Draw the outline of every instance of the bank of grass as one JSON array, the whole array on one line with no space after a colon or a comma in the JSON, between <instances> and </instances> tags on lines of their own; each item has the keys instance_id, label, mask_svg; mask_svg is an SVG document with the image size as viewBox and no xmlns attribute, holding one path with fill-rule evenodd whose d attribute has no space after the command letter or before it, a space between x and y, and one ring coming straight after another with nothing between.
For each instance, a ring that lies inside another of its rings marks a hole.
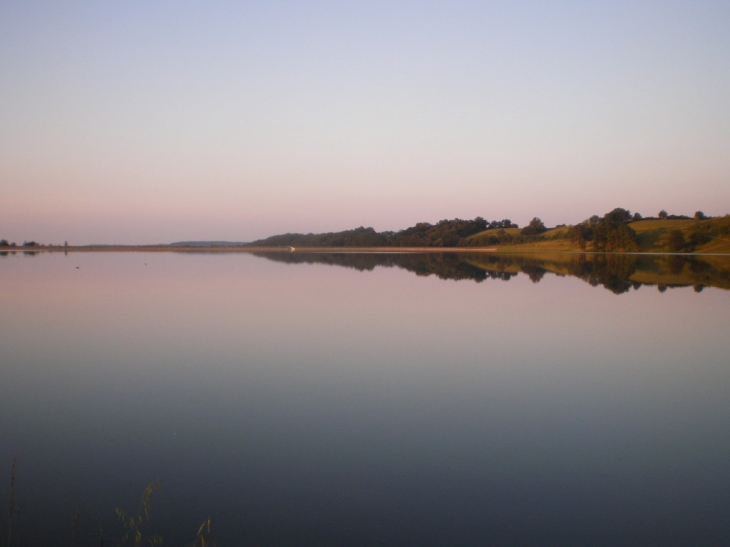
<instances>
[{"instance_id":1,"label":"bank of grass","mask_svg":"<svg viewBox=\"0 0 730 547\"><path fill-rule=\"evenodd\" d=\"M730 216L702 220L690 219L651 219L632 222L628 224L636 233L638 252L661 253L668 253L668 240L671 233L679 230L688 244L685 253L712 254L730 254ZM499 252L512 253L526 253L537 252L541 253L562 252L593 252L595 249L590 241L586 243L585 247L581 247L570 239L568 226L560 226L548 230L536 236L526 237L521 235L521 228L491 229L473 235L467 238L470 244L480 246L495 245ZM691 239L699 234L702 236L700 243L690 245Z\"/></svg>"},{"instance_id":2,"label":"bank of grass","mask_svg":"<svg viewBox=\"0 0 730 547\"><path fill-rule=\"evenodd\" d=\"M489 236L500 237L503 233L514 237L520 235L521 229L519 228L493 228L476 233L471 235L466 238L468 240L479 240L491 237Z\"/></svg>"},{"instance_id":3,"label":"bank of grass","mask_svg":"<svg viewBox=\"0 0 730 547\"><path fill-rule=\"evenodd\" d=\"M568 252L581 250L578 245L574 244L567 238L569 227L565 226L559 226L548 230L537 236L526 237L521 235L522 229L518 228L510 228L506 229L500 228L486 230L470 236L466 238L468 244L478 247L496 246L500 252Z\"/></svg>"},{"instance_id":4,"label":"bank of grass","mask_svg":"<svg viewBox=\"0 0 730 547\"><path fill-rule=\"evenodd\" d=\"M699 221L691 219L652 219L636 221L628 225L637 233L637 243L640 249L645 252L663 252L665 249L665 243L666 239L671 232L675 230L680 230L688 238L690 228L697 225Z\"/></svg>"},{"instance_id":5,"label":"bank of grass","mask_svg":"<svg viewBox=\"0 0 730 547\"><path fill-rule=\"evenodd\" d=\"M499 237L504 234L514 237L521 235L522 229L520 228L496 228L490 229L472 235L465 238L468 240L477 240L487 238L491 236ZM541 234L539 237L546 238L564 237L568 234L569 227L564 225L549 229Z\"/></svg>"},{"instance_id":6,"label":"bank of grass","mask_svg":"<svg viewBox=\"0 0 730 547\"><path fill-rule=\"evenodd\" d=\"M560 239L556 240L539 240L521 243L498 245L498 252L508 252L527 253L536 252L545 253L568 252L579 252L584 251L578 245L573 243L567 239ZM592 250L588 248L585 250Z\"/></svg>"},{"instance_id":7,"label":"bank of grass","mask_svg":"<svg viewBox=\"0 0 730 547\"><path fill-rule=\"evenodd\" d=\"M722 254L730 254L730 237L723 238L718 237L712 241L707 244L702 246L697 252L705 253Z\"/></svg>"},{"instance_id":8,"label":"bank of grass","mask_svg":"<svg viewBox=\"0 0 730 547\"><path fill-rule=\"evenodd\" d=\"M662 253L667 252L667 241L671 233L675 231L681 232L685 240L690 241L695 234L702 234L707 240L694 246L692 253L715 253L730 254L730 215L722 217L701 220L691 219L653 219L636 221L628 224L637 234L637 242L640 251Z\"/></svg>"}]
</instances>

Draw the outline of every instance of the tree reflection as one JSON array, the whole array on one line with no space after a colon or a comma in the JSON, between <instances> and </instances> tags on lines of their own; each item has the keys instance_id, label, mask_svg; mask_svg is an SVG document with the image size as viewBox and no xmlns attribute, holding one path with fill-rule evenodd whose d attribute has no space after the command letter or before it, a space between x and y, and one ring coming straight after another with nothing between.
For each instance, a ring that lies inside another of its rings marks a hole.
<instances>
[{"instance_id":1,"label":"tree reflection","mask_svg":"<svg viewBox=\"0 0 730 547\"><path fill-rule=\"evenodd\" d=\"M705 257L682 255L650 255L599 253L589 254L573 253L532 255L512 254L414 252L408 253L389 252L385 253L372 252L366 253L351 252L333 253L305 252L260 252L255 254L266 259L289 264L323 264L351 268L361 271L371 271L377 267L399 267L420 276L434 275L443 280L470 280L481 282L490 279L508 280L521 273L526 274L533 283L538 283L548 274L577 277L595 287L603 287L616 294L622 294L645 285L655 286L662 292L671 287L693 287L697 293L707 286L730 289L730 257Z\"/></svg>"}]
</instances>

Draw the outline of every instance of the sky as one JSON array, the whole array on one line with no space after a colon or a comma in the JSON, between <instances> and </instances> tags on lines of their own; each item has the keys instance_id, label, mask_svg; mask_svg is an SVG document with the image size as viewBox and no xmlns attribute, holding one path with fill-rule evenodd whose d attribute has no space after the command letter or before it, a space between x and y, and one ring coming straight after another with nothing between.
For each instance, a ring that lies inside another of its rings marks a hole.
<instances>
[{"instance_id":1,"label":"sky","mask_svg":"<svg viewBox=\"0 0 730 547\"><path fill-rule=\"evenodd\" d=\"M189 240L249 241L279 233L337 231L365 225L388 231L447 218L509 219L523 226L536 215L548 225L572 224L620 206L649 217L664 208L671 214L723 215L730 212L730 1L433 2L416 1L314 2L167 1L79 2L8 1L0 3L0 237L13 241L145 244Z\"/></svg>"}]
</instances>

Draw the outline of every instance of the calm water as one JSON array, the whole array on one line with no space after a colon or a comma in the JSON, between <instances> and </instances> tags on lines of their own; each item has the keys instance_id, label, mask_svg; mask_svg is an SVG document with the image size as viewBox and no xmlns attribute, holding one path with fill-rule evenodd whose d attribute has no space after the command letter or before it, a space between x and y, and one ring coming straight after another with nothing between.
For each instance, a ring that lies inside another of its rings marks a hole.
<instances>
[{"instance_id":1,"label":"calm water","mask_svg":"<svg viewBox=\"0 0 730 547\"><path fill-rule=\"evenodd\" d=\"M191 545L200 523L210 515L220 545L714 545L730 544L730 296L719 258L709 266L696 262L594 266L592 257L558 277L561 266L458 257L316 256L227 254L61 253L0 257L0 471L1 543L7 535L8 486L13 456L17 456L13 534L22 546L85 545L115 545L122 532L114 508L135 512L144 488L158 478L163 484L153 495L149 530L164 536L164 545ZM718 282L707 273L720 269Z\"/></svg>"}]
</instances>

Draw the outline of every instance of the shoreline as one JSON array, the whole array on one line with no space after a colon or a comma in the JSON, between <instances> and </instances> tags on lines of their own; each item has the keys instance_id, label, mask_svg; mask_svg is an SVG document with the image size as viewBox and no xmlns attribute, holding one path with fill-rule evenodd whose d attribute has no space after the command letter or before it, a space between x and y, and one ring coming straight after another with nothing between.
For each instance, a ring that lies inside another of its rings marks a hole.
<instances>
[{"instance_id":1,"label":"shoreline","mask_svg":"<svg viewBox=\"0 0 730 547\"><path fill-rule=\"evenodd\" d=\"M542 254L597 254L650 255L707 256L730 256L730 253L707 253L695 252L683 253L636 251L632 252L609 252L526 248L522 249L512 247L501 251L499 247L297 247L293 249L289 247L276 247L222 246L182 246L160 245L89 245L87 246L66 246L0 247L0 254L15 254L19 253L32 254L42 253L127 252L170 252L193 253L254 253L269 252L298 254L329 253L351 254L364 253L392 254L437 253Z\"/></svg>"},{"instance_id":2,"label":"shoreline","mask_svg":"<svg viewBox=\"0 0 730 547\"><path fill-rule=\"evenodd\" d=\"M185 252L244 253L267 252L298 253L412 253L437 252L498 252L498 247L447 247L443 248L435 247L297 247L293 250L289 247L271 247L227 246L182 246L160 245L90 245L88 246L52 246L14 247L0 248L0 252L14 253L67 252Z\"/></svg>"}]
</instances>

